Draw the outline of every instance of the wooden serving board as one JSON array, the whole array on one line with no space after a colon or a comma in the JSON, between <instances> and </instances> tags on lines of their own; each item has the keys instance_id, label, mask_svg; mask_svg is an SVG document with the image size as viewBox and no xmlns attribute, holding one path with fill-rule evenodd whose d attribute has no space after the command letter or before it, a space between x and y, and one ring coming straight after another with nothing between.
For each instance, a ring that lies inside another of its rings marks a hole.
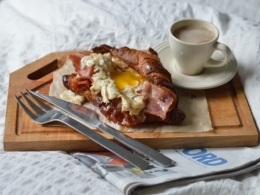
<instances>
[{"instance_id":1,"label":"wooden serving board","mask_svg":"<svg viewBox=\"0 0 260 195\"><path fill-rule=\"evenodd\" d=\"M35 123L28 117L18 105L13 95L19 96L21 90L23 93L25 88L32 90L37 90L41 93L48 94L49 88L52 81L52 72L58 69L59 65L64 63L67 55L77 51L69 51L67 52L60 52L52 53L10 74L10 78L8 96L4 137L4 151L33 151L37 150L92 151L101 151L106 150L91 140L70 128L58 126L42 126ZM258 143L258 132L237 74L231 81L226 84L216 88L205 90L210 116L214 130L201 133L188 133L180 132L176 133L166 132L168 133L152 132L147 133L143 132L127 133L126 134L155 149L198 147L223 147L256 146ZM101 132L98 132L109 139L113 138Z\"/></svg>"}]
</instances>

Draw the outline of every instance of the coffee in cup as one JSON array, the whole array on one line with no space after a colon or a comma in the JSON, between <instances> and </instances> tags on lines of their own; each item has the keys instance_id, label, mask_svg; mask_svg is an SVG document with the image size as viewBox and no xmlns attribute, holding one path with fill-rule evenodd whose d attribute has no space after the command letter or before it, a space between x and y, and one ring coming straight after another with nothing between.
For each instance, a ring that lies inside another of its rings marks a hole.
<instances>
[{"instance_id":1,"label":"coffee in cup","mask_svg":"<svg viewBox=\"0 0 260 195\"><path fill-rule=\"evenodd\" d=\"M190 75L197 75L202 71L204 67L211 68L219 67L226 65L230 61L232 54L231 50L227 46L222 43L216 42L219 36L219 32L217 28L212 24L206 21L197 19L186 19L175 22L171 26L169 32L169 42L172 54L176 62L176 67L179 72L183 74ZM211 58L212 55L215 50L219 50L224 56L224 60L220 61L217 61Z\"/></svg>"},{"instance_id":2,"label":"coffee in cup","mask_svg":"<svg viewBox=\"0 0 260 195\"><path fill-rule=\"evenodd\" d=\"M189 25L191 26L185 26L175 30L173 33L174 36L178 39L185 42L197 44L207 43L215 38L214 32L213 32L206 28L199 26L193 26Z\"/></svg>"}]
</instances>

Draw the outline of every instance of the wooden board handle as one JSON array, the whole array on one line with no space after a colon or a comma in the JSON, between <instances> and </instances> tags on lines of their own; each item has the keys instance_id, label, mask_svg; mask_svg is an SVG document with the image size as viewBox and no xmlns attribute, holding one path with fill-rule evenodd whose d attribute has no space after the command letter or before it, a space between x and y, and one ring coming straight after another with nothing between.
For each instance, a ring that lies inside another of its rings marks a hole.
<instances>
[{"instance_id":1,"label":"wooden board handle","mask_svg":"<svg viewBox=\"0 0 260 195\"><path fill-rule=\"evenodd\" d=\"M36 80L40 79L56 70L60 67L58 65L58 61L56 58L55 60L39 69L31 73L26 77L31 80Z\"/></svg>"}]
</instances>

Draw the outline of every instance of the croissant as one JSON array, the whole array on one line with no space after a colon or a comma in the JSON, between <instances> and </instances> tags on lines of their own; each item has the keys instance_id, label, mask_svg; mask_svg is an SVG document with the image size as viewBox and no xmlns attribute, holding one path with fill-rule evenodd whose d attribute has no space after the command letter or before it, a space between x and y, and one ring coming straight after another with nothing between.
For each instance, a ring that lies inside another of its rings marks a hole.
<instances>
[{"instance_id":1,"label":"croissant","mask_svg":"<svg viewBox=\"0 0 260 195\"><path fill-rule=\"evenodd\" d=\"M90 68L83 70L79 68L82 57L92 54L87 52L69 56L73 63L76 73L69 75L64 75L63 80L64 86L68 89L79 95L84 96L89 101L98 107L102 114L109 120L120 125L128 126L132 126L143 123L148 123L161 122L173 125L176 125L185 119L185 113L178 108L178 97L175 88L172 83L170 74L163 66L158 56L157 52L150 48L146 51L142 51L128 48L128 47L117 48L106 45L102 45L92 49L92 53L104 54L109 53L114 57L118 58L139 74L145 81L139 91L145 98L145 105L139 113L134 115L127 111L123 111L121 106L122 102L122 98L116 98L112 99L108 102L104 102L104 98L102 97L101 93L95 94L90 90L93 80L90 78L94 70Z\"/></svg>"}]
</instances>

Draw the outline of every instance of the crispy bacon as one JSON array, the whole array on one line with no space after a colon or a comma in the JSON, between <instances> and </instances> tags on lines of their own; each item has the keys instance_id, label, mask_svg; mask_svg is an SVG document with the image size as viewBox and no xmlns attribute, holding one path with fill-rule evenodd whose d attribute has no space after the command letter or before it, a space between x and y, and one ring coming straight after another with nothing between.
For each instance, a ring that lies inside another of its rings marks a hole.
<instances>
[{"instance_id":1,"label":"crispy bacon","mask_svg":"<svg viewBox=\"0 0 260 195\"><path fill-rule=\"evenodd\" d=\"M130 113L129 112L125 112L121 110L121 98L116 98L112 100L107 104L102 102L102 98L103 97L99 96L98 101L99 101L98 105L101 112L101 113L107 117L107 119L121 125L127 126L131 126L144 122L146 118L145 119L145 115L143 111L140 112L139 115L130 115Z\"/></svg>"},{"instance_id":2,"label":"crispy bacon","mask_svg":"<svg viewBox=\"0 0 260 195\"><path fill-rule=\"evenodd\" d=\"M144 111L146 113L160 117L163 121L166 117L167 111L170 110L170 106L171 108L174 100L169 91L159 87L156 85L152 84L149 82L145 82L143 85L141 92L141 94L145 95L147 97L146 100Z\"/></svg>"},{"instance_id":3,"label":"crispy bacon","mask_svg":"<svg viewBox=\"0 0 260 195\"><path fill-rule=\"evenodd\" d=\"M72 61L75 71L78 73L81 78L81 80L83 79L87 79L92 80L91 78L94 72L94 66L86 67L83 69L81 69L81 59L86 56L91 54L89 53L91 52L86 51L82 51L72 55L69 55L68 58L69 59Z\"/></svg>"},{"instance_id":4,"label":"crispy bacon","mask_svg":"<svg viewBox=\"0 0 260 195\"><path fill-rule=\"evenodd\" d=\"M90 66L92 67L86 67L83 69L78 71L78 73L81 77L85 79L88 79L93 80L91 78L94 72L94 66Z\"/></svg>"},{"instance_id":5,"label":"crispy bacon","mask_svg":"<svg viewBox=\"0 0 260 195\"><path fill-rule=\"evenodd\" d=\"M80 69L81 65L81 60L83 57L91 54L91 52L87 51L81 51L79 52L75 53L77 54L72 54L67 57L72 61L72 62L76 72L80 71L81 67Z\"/></svg>"}]
</instances>

